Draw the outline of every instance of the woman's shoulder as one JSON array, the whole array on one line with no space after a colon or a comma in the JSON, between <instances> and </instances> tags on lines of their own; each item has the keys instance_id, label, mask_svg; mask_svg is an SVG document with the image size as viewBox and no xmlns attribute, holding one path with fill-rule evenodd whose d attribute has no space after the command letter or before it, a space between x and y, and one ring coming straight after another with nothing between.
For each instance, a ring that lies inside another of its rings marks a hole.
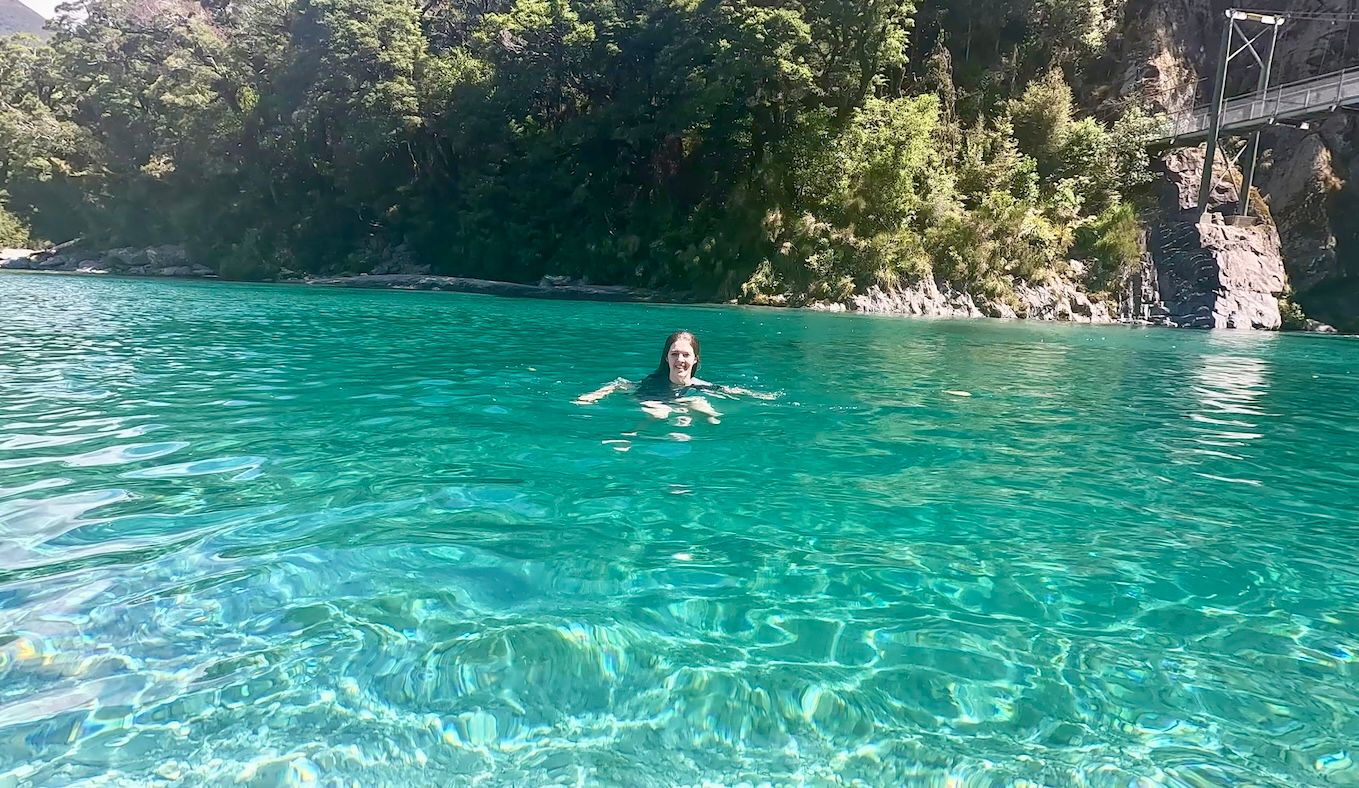
<instances>
[{"instance_id":1,"label":"woman's shoulder","mask_svg":"<svg viewBox=\"0 0 1359 788\"><path fill-rule=\"evenodd\" d=\"M691 387L700 388L717 388L716 385L708 381L696 378L692 378L689 384Z\"/></svg>"}]
</instances>

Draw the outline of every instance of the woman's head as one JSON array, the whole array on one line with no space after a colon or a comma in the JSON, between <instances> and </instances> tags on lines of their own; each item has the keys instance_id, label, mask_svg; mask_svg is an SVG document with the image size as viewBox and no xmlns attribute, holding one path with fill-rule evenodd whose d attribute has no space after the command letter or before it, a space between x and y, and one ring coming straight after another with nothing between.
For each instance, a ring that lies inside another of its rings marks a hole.
<instances>
[{"instance_id":1,"label":"woman's head","mask_svg":"<svg viewBox=\"0 0 1359 788\"><path fill-rule=\"evenodd\" d=\"M696 376L700 360L700 348L698 339L691 333L686 331L679 331L670 335L666 340L656 374L667 376L671 383L682 385L687 384Z\"/></svg>"}]
</instances>

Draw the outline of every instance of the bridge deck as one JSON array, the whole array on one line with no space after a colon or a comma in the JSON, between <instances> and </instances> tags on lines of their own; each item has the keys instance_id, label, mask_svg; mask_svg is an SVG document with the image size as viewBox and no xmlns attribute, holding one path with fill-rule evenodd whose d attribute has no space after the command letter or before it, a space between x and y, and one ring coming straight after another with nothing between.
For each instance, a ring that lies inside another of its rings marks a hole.
<instances>
[{"instance_id":1,"label":"bridge deck","mask_svg":"<svg viewBox=\"0 0 1359 788\"><path fill-rule=\"evenodd\" d=\"M1258 92L1231 98L1224 102L1221 121L1221 132L1241 133L1282 121L1297 121L1329 113L1340 108L1359 108L1359 68L1349 68L1316 77L1270 88L1261 96ZM1193 143L1206 139L1211 123L1210 107L1203 106L1175 117L1170 129L1152 144Z\"/></svg>"}]
</instances>

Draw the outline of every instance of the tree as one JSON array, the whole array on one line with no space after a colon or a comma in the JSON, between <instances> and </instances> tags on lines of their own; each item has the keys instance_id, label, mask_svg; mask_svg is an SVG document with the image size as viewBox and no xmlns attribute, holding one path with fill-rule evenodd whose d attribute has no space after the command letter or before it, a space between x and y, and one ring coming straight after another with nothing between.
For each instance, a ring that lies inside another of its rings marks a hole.
<instances>
[{"instance_id":1,"label":"tree","mask_svg":"<svg viewBox=\"0 0 1359 788\"><path fill-rule=\"evenodd\" d=\"M844 298L861 289L935 275L980 292L1003 295L1013 280L1045 276L1072 245L1075 234L1120 201L1124 185L1139 179L1148 120L1133 113L1110 129L1080 115L1062 72L1075 73L1106 16L1052 0L1042 13L1079 42L1026 44L1049 33L1029 27L1021 6L985 0L952 0L916 11L914 0L250 0L79 0L48 45L0 44L0 180L10 212L39 235L59 240L79 235L96 245L183 242L229 277L267 278L283 267L314 272L360 272L382 259L419 259L442 272L528 281L553 272L728 297L744 292L790 298ZM907 52L919 19L929 27L933 53L913 67ZM1021 87L1042 49L1045 75Z\"/></svg>"}]
</instances>

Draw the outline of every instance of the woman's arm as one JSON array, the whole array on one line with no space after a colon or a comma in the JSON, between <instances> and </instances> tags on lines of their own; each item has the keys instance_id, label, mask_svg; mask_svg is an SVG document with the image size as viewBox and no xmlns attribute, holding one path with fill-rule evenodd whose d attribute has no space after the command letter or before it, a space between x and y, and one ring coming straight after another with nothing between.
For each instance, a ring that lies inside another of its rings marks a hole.
<instances>
[{"instance_id":1,"label":"woman's arm","mask_svg":"<svg viewBox=\"0 0 1359 788\"><path fill-rule=\"evenodd\" d=\"M623 378L618 378L591 392L582 395L573 400L574 404L583 405L592 404L617 391L630 389L632 386L631 382Z\"/></svg>"},{"instance_id":2,"label":"woman's arm","mask_svg":"<svg viewBox=\"0 0 1359 788\"><path fill-rule=\"evenodd\" d=\"M715 387L720 393L736 396L750 396L758 399L767 400L772 400L776 398L776 395L762 392L758 392L747 388L721 385Z\"/></svg>"}]
</instances>

